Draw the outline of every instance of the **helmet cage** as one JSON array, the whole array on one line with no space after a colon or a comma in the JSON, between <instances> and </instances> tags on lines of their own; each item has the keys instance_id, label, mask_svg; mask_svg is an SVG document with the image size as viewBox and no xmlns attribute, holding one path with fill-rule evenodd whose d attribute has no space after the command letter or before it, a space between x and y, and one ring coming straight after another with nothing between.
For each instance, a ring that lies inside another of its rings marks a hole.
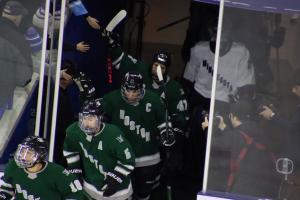
<instances>
[{"instance_id":1,"label":"helmet cage","mask_svg":"<svg viewBox=\"0 0 300 200\"><path fill-rule=\"evenodd\" d=\"M143 77L140 73L134 72L127 72L125 75L123 82L121 86L121 94L124 101L130 105L137 105L142 98L144 97L145 91L145 87L143 79ZM134 101L128 98L129 97L125 94L128 92L130 92L131 91L138 91L138 95Z\"/></svg>"},{"instance_id":2,"label":"helmet cage","mask_svg":"<svg viewBox=\"0 0 300 200\"><path fill-rule=\"evenodd\" d=\"M135 101L133 101L129 100L129 99L126 94L126 92L133 91L135 90L129 89L128 89L124 86L121 87L121 92L123 100L127 103L131 105L137 105L142 98L143 100L143 98L145 94L145 88L143 87L139 89L135 89L139 91L139 95L137 97Z\"/></svg>"},{"instance_id":3,"label":"helmet cage","mask_svg":"<svg viewBox=\"0 0 300 200\"><path fill-rule=\"evenodd\" d=\"M82 131L89 135L95 134L98 130L99 132L102 122L102 117L98 115L82 113L79 113L79 126ZM90 118L95 118L95 122L92 127L90 124L87 124L87 120L88 122Z\"/></svg>"},{"instance_id":4,"label":"helmet cage","mask_svg":"<svg viewBox=\"0 0 300 200\"><path fill-rule=\"evenodd\" d=\"M28 168L32 167L37 163L42 160L44 156L39 153L33 148L28 145L20 144L19 144L16 152L14 156L14 159L17 165L21 168Z\"/></svg>"}]
</instances>

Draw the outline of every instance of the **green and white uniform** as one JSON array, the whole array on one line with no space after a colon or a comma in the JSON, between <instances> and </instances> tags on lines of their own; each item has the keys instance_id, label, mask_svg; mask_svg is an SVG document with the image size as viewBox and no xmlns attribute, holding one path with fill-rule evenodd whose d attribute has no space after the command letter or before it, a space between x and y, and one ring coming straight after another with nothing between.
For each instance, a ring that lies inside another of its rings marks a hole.
<instances>
[{"instance_id":1,"label":"green and white uniform","mask_svg":"<svg viewBox=\"0 0 300 200\"><path fill-rule=\"evenodd\" d=\"M165 118L165 110L161 100L158 95L150 91L145 90L144 97L140 100L138 105L134 106L127 103L123 100L120 90L116 90L106 94L103 98L103 103L105 112L111 117L112 123L116 125L123 131L126 138L132 146L135 154L136 155L135 164L136 167L141 167L153 165L160 163L160 155L159 151L160 141L159 143L160 130L166 127Z\"/></svg>"},{"instance_id":2,"label":"green and white uniform","mask_svg":"<svg viewBox=\"0 0 300 200\"><path fill-rule=\"evenodd\" d=\"M189 118L189 107L185 93L180 83L176 81L171 79L167 75L166 86L166 95L163 91L163 88L156 83L152 78L151 67L150 65L138 60L127 54L119 47L114 47L116 48L111 48L111 56L113 61L112 63L115 68L119 70L122 77L129 71L135 71L141 73L143 77L146 88L147 89L158 94L163 100L167 99L168 103L168 110L173 126L182 130L185 130L186 125Z\"/></svg>"},{"instance_id":3,"label":"green and white uniform","mask_svg":"<svg viewBox=\"0 0 300 200\"><path fill-rule=\"evenodd\" d=\"M77 121L68 127L66 138L64 144L64 156L66 157L69 167L75 169L82 169L83 173L83 188L93 199L103 199L103 192L106 186L105 184L106 174L115 171L125 176L125 177L118 191L110 197L105 197L105 199L116 199L121 200L126 199L132 195L132 188L129 175L134 168L134 161L135 157L131 147L126 139L124 138L122 133L118 127L110 124L103 123L100 131L93 136L85 134L79 127Z\"/></svg>"},{"instance_id":4,"label":"green and white uniform","mask_svg":"<svg viewBox=\"0 0 300 200\"><path fill-rule=\"evenodd\" d=\"M163 88L159 86L156 82L153 81L152 86L150 90L158 94L165 101L167 98L168 112L173 126L182 130L185 130L187 123L189 119L189 105L184 91L180 84L178 82L167 77L166 88L166 95L163 91Z\"/></svg>"},{"instance_id":5,"label":"green and white uniform","mask_svg":"<svg viewBox=\"0 0 300 200\"><path fill-rule=\"evenodd\" d=\"M36 173L29 173L26 169L18 167L14 160L10 160L6 167L4 173L4 177L1 179L5 182L0 186L0 194L4 194L9 197L13 197L17 200L78 200L82 200L86 199L83 193L82 187L80 183L73 174L71 174L66 170L62 167L54 163L49 162L45 162L45 165L42 170ZM4 198L0 197L0 199L6 199Z\"/></svg>"}]
</instances>

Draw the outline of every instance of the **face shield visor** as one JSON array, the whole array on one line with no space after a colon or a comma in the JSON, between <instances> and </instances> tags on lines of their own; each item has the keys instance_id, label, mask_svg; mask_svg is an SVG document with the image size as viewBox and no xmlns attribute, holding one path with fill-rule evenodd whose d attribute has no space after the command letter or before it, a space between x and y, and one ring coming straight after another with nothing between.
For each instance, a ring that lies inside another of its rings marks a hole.
<instances>
[{"instance_id":1,"label":"face shield visor","mask_svg":"<svg viewBox=\"0 0 300 200\"><path fill-rule=\"evenodd\" d=\"M126 89L126 87L122 87L121 90L122 97L126 103L128 103L130 105L138 105L139 101L143 98L145 93L145 89L143 88L135 90Z\"/></svg>"},{"instance_id":2,"label":"face shield visor","mask_svg":"<svg viewBox=\"0 0 300 200\"><path fill-rule=\"evenodd\" d=\"M95 134L96 133L100 131L102 120L101 121L101 116L94 115L88 114L79 113L79 126L82 131L89 135Z\"/></svg>"},{"instance_id":3,"label":"face shield visor","mask_svg":"<svg viewBox=\"0 0 300 200\"><path fill-rule=\"evenodd\" d=\"M39 156L39 153L37 152L32 148L26 145L20 144L19 144L16 153L15 151L14 159L17 165L21 168L29 168L35 165L38 160Z\"/></svg>"}]
</instances>

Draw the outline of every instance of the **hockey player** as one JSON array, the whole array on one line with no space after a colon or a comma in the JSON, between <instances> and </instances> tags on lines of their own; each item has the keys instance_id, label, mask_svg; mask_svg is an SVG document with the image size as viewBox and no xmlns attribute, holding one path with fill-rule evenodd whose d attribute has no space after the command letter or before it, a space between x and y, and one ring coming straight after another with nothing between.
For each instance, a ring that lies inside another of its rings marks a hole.
<instances>
[{"instance_id":1,"label":"hockey player","mask_svg":"<svg viewBox=\"0 0 300 200\"><path fill-rule=\"evenodd\" d=\"M20 144L19 144L14 156L14 160L11 160L7 165L4 172L3 183L0 188L0 199L10 199L13 197L17 200L23 200L27 199L32 200L40 199L47 200L61 199L72 200L82 200L86 199L83 193L82 187L79 181L76 177L60 166L56 164L46 161L48 150L45 140L39 137L33 136L29 136Z\"/></svg>"},{"instance_id":2,"label":"hockey player","mask_svg":"<svg viewBox=\"0 0 300 200\"><path fill-rule=\"evenodd\" d=\"M149 199L151 192L153 186L158 183L159 179L160 159L161 161L160 150L160 144L164 147L170 147L175 143L174 136L172 131L171 124L166 123L165 109L158 95L145 89L143 82L143 78L141 74L133 72L126 73L120 90L116 90L106 94L103 98L105 112L108 114L112 121L112 123L117 125L124 133L126 138L132 146L136 156L135 163L136 168L133 174L134 186L135 195L137 199Z\"/></svg>"},{"instance_id":3,"label":"hockey player","mask_svg":"<svg viewBox=\"0 0 300 200\"><path fill-rule=\"evenodd\" d=\"M160 96L163 100L168 101L168 112L174 127L178 128L179 131L185 129L187 122L189 118L189 107L187 99L184 91L180 83L170 78L168 74L169 69L171 65L171 56L168 52L160 50L154 53L152 61L152 66L142 61L137 60L130 55L126 54L122 49L118 43L115 35L110 32L104 31L102 35L107 38L110 48L110 52L112 60L112 65L117 69L119 69L121 76L124 76L127 72L131 71L135 71L139 72L143 76L146 89L156 93ZM165 89L164 91L163 83L158 79L157 72L157 67L160 66L164 79Z\"/></svg>"},{"instance_id":4,"label":"hockey player","mask_svg":"<svg viewBox=\"0 0 300 200\"><path fill-rule=\"evenodd\" d=\"M113 125L102 122L103 110L101 103L97 100L89 100L84 103L79 114L79 122L76 122L70 125L66 131L67 133L64 145L64 156L66 157L68 165L71 171L83 179L83 187L85 191L92 199L119 200L124 200L131 197L132 191L132 187L129 175L134 168L134 162L135 156L130 145L124 137L120 129Z\"/></svg>"}]
</instances>

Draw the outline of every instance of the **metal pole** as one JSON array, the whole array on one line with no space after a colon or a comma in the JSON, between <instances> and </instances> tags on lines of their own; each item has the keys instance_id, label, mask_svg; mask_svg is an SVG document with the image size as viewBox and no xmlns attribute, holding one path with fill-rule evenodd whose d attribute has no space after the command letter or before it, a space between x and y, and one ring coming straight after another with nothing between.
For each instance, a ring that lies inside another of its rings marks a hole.
<instances>
[{"instance_id":1,"label":"metal pole","mask_svg":"<svg viewBox=\"0 0 300 200\"><path fill-rule=\"evenodd\" d=\"M49 66L48 71L47 86L47 90L45 108L45 112L44 116L45 116L44 120L44 124L43 137L46 138L47 136L48 125L49 107L50 98L51 90L51 78L52 72L53 60L52 62L53 55L53 51L54 33L54 17L52 17L52 26L49 28L51 28L50 37L51 38L49 54ZM53 6L52 13L55 13L56 4L56 0L53 0Z\"/></svg>"},{"instance_id":2,"label":"metal pole","mask_svg":"<svg viewBox=\"0 0 300 200\"><path fill-rule=\"evenodd\" d=\"M59 91L60 72L61 68L62 50L63 37L64 31L65 11L66 4L66 0L62 0L61 5L61 18L59 31L58 50L57 61L56 68L55 83L54 94L53 105L52 116L51 131L50 140L49 157L49 161L53 161L53 156L55 141L56 122L57 116L58 99Z\"/></svg>"},{"instance_id":3,"label":"metal pole","mask_svg":"<svg viewBox=\"0 0 300 200\"><path fill-rule=\"evenodd\" d=\"M213 119L215 102L215 92L217 80L218 65L219 59L219 54L221 37L222 23L223 19L224 5L224 0L221 0L220 3L219 11L218 28L215 54L214 61L214 71L213 75L212 88L211 99L210 108L209 119ZM213 120L209 120L209 124L207 136L206 154L205 157L205 164L203 182L203 192L206 192L207 190L208 175L209 169L210 154L211 148L212 130L212 126Z\"/></svg>"},{"instance_id":4,"label":"metal pole","mask_svg":"<svg viewBox=\"0 0 300 200\"><path fill-rule=\"evenodd\" d=\"M140 3L140 9L139 18L138 29L137 42L136 53L136 57L137 59L141 59L142 48L143 42L143 36L144 24L144 20L145 4L145 0L142 0L138 3Z\"/></svg>"},{"instance_id":5,"label":"metal pole","mask_svg":"<svg viewBox=\"0 0 300 200\"><path fill-rule=\"evenodd\" d=\"M39 80L38 98L37 105L37 111L35 123L35 135L38 136L39 136L40 129L40 125L41 121L40 122L41 116L42 105L43 91L44 78L45 70L46 51L47 41L47 37L49 20L49 16L50 0L47 0L45 6L45 16L43 33L43 37L42 52L40 69Z\"/></svg>"}]
</instances>

